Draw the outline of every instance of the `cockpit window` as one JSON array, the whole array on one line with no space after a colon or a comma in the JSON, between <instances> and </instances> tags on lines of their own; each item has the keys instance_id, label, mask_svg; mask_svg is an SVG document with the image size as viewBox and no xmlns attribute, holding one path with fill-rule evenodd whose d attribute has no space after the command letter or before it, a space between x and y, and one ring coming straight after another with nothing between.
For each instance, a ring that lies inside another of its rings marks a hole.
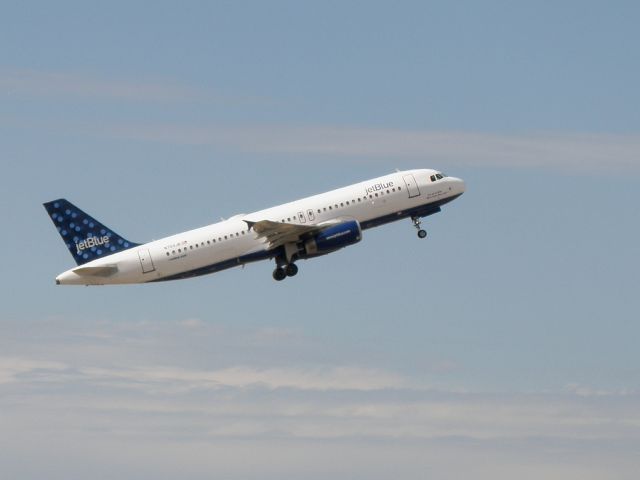
<instances>
[{"instance_id":1,"label":"cockpit window","mask_svg":"<svg viewBox=\"0 0 640 480\"><path fill-rule=\"evenodd\" d=\"M439 173L437 175L436 173L436 178L439 180L443 178L443 175Z\"/></svg>"},{"instance_id":2,"label":"cockpit window","mask_svg":"<svg viewBox=\"0 0 640 480\"><path fill-rule=\"evenodd\" d=\"M430 178L432 182L435 182L436 181L436 177L435 175L431 175Z\"/></svg>"}]
</instances>

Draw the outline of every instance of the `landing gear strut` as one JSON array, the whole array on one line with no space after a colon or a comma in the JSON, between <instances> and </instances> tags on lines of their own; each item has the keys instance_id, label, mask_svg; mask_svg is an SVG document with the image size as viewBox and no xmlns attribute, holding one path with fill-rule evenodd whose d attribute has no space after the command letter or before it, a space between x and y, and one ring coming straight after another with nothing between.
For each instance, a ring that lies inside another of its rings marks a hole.
<instances>
[{"instance_id":1,"label":"landing gear strut","mask_svg":"<svg viewBox=\"0 0 640 480\"><path fill-rule=\"evenodd\" d=\"M427 234L426 230L422 229L421 226L421 221L419 217L411 217L414 226L418 231L417 233L418 237L422 239L426 238Z\"/></svg>"},{"instance_id":2,"label":"landing gear strut","mask_svg":"<svg viewBox=\"0 0 640 480\"><path fill-rule=\"evenodd\" d=\"M294 260L297 256L298 249L295 243L286 243L284 246L284 253L275 258L276 264L276 268L273 272L273 278L277 281L281 281L288 277L294 277L298 272L298 267L295 265Z\"/></svg>"}]
</instances>

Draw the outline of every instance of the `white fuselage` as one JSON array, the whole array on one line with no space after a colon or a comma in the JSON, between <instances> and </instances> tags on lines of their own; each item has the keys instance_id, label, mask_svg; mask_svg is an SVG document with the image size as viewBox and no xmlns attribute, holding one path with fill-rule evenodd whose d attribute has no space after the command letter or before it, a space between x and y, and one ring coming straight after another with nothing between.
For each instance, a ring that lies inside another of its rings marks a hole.
<instances>
[{"instance_id":1,"label":"white fuselage","mask_svg":"<svg viewBox=\"0 0 640 480\"><path fill-rule=\"evenodd\" d=\"M364 229L402 218L426 216L439 210L439 206L464 193L465 186L462 180L451 177L432 180L436 170L420 169L399 172L249 214L237 215L227 220L160 239L98 259L60 274L55 281L60 284L77 284L90 285L140 283L190 277L213 272L254 261L274 257L274 252L268 250L267 242L250 229L248 222L258 222L264 220L303 225L316 225L341 219L356 219ZM109 268L116 273L88 275L77 272L87 267L98 271L97 267Z\"/></svg>"}]
</instances>

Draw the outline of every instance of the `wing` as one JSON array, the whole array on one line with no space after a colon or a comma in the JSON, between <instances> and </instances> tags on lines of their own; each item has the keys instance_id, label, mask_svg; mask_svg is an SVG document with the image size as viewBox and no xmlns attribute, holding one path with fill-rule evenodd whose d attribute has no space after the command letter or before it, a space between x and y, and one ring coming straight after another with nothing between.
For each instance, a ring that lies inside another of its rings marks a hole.
<instances>
[{"instance_id":1,"label":"wing","mask_svg":"<svg viewBox=\"0 0 640 480\"><path fill-rule=\"evenodd\" d=\"M263 238L267 240L269 250L279 247L288 243L296 243L304 237L320 231L327 225L317 225L309 226L263 220L255 222L244 220L247 224L250 230L253 229L258 238Z\"/></svg>"}]
</instances>

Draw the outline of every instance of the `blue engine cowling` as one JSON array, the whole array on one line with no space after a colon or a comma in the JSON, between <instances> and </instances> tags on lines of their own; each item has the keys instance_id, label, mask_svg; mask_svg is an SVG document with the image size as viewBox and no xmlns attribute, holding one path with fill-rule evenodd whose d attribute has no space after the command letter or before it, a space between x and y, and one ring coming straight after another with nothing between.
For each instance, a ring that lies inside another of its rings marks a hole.
<instances>
[{"instance_id":1,"label":"blue engine cowling","mask_svg":"<svg viewBox=\"0 0 640 480\"><path fill-rule=\"evenodd\" d=\"M304 251L306 255L311 256L322 255L356 243L362 239L360 223L356 220L352 220L329 226L320 232L314 237L304 242Z\"/></svg>"}]
</instances>

